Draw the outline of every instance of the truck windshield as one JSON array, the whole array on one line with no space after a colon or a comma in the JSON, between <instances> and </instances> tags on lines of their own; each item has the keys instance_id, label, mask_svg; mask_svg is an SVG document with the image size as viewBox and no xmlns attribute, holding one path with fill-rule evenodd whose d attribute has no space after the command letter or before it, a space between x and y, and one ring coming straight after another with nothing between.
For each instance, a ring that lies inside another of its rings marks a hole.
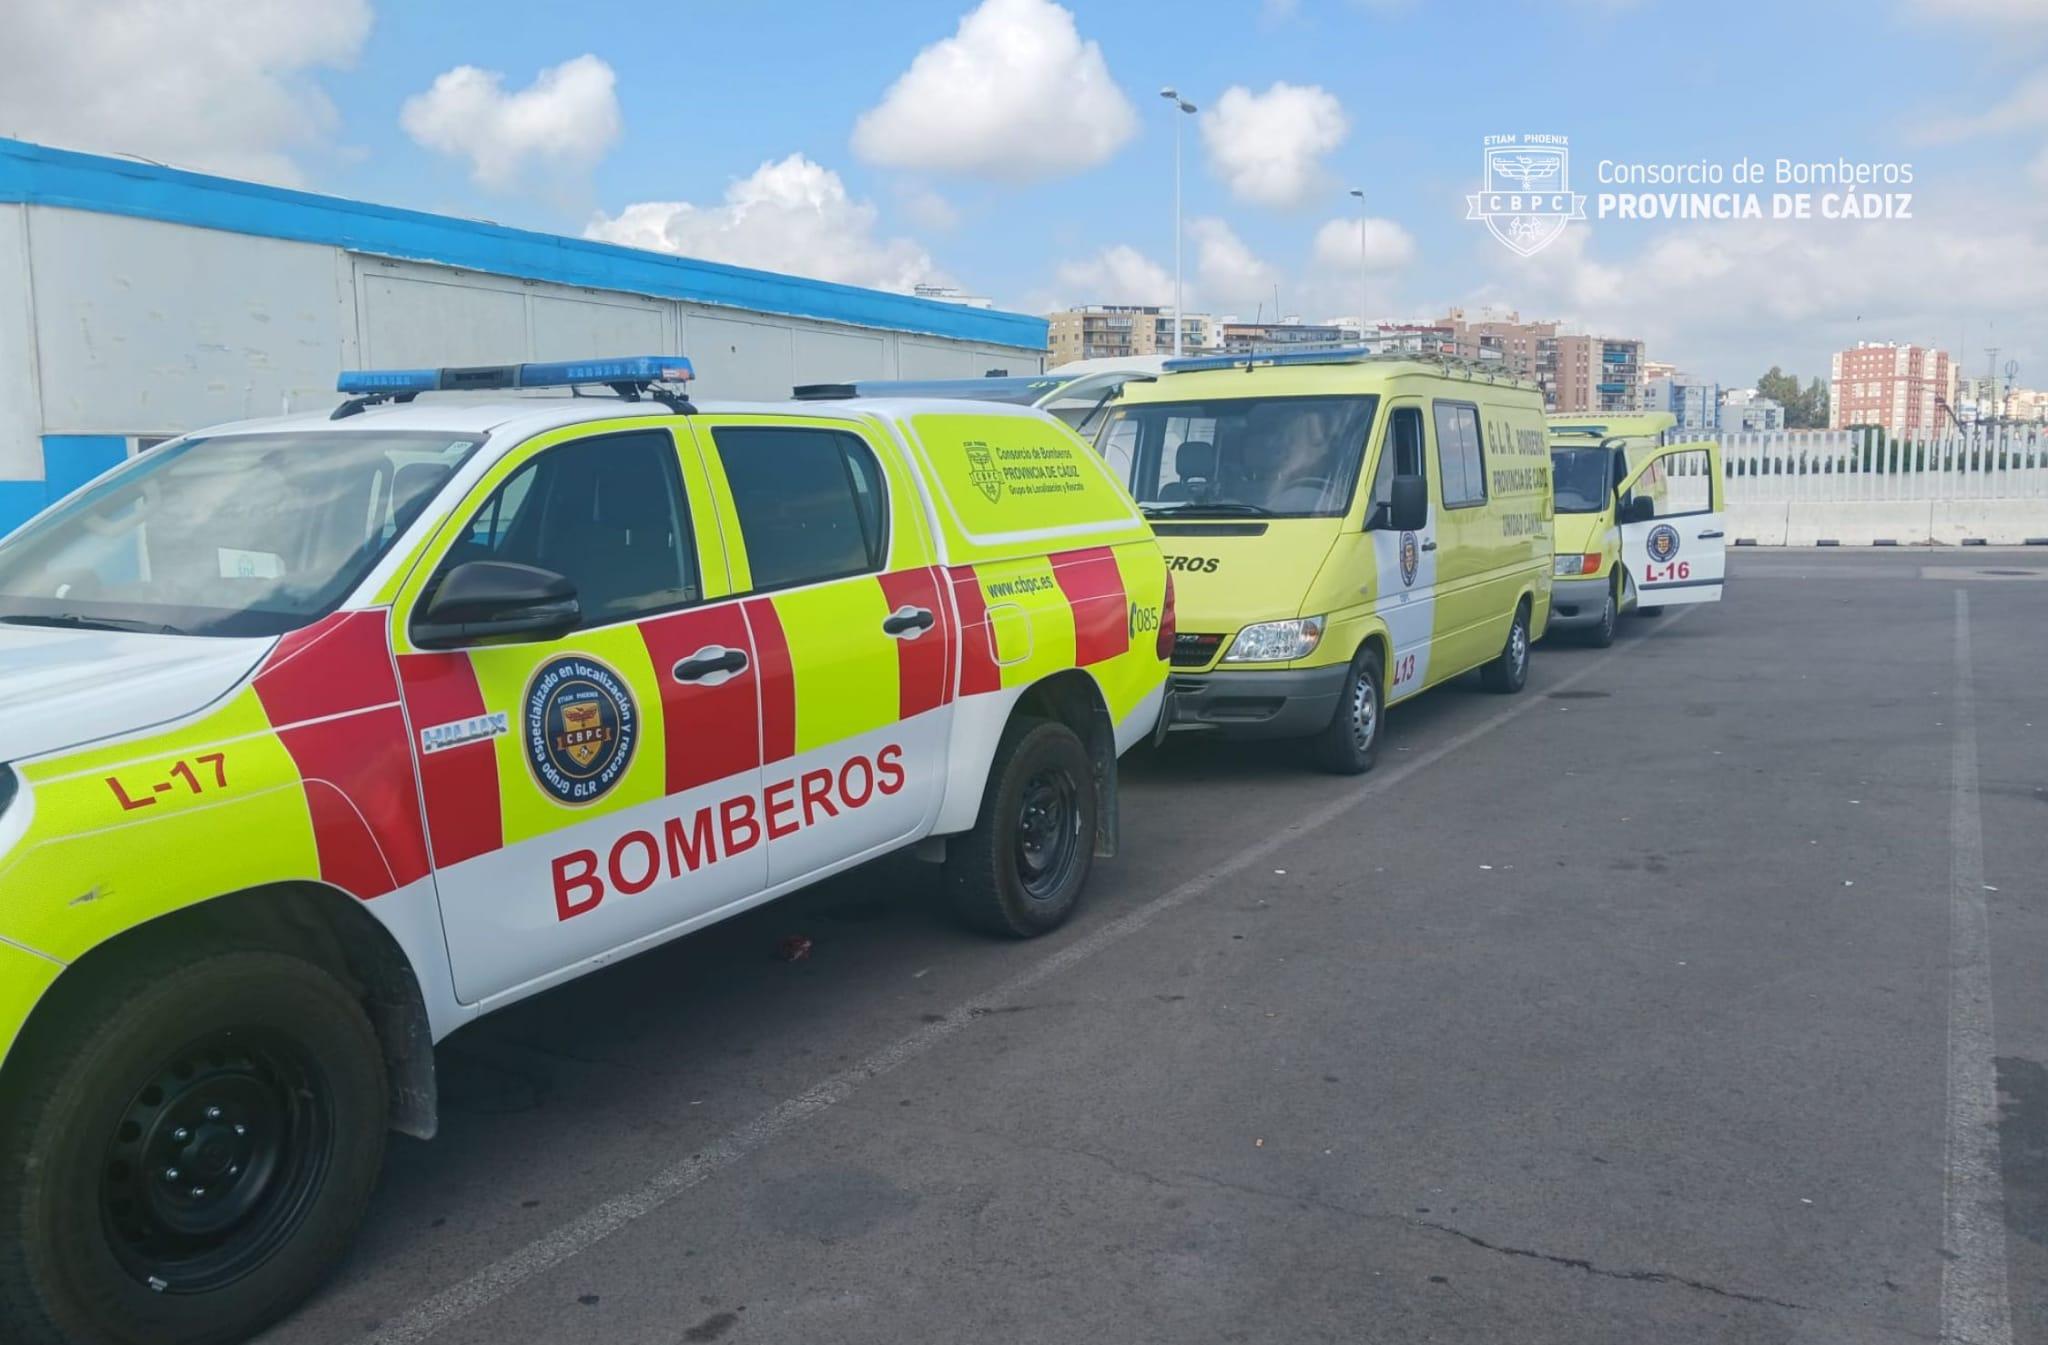
<instances>
[{"instance_id":1,"label":"truck windshield","mask_svg":"<svg viewBox=\"0 0 2048 1345\"><path fill-rule=\"evenodd\" d=\"M63 507L32 522L0 544L0 622L215 636L272 636L308 624L340 605L480 441L432 434L303 431L185 439L150 451Z\"/></svg>"},{"instance_id":2,"label":"truck windshield","mask_svg":"<svg viewBox=\"0 0 2048 1345\"><path fill-rule=\"evenodd\" d=\"M1377 402L1375 395L1333 397L1253 397L1135 405L1119 408L1105 425L1099 444L1112 468L1126 473L1132 493L1149 516L1251 515L1282 517L1337 516L1348 511Z\"/></svg>"},{"instance_id":3,"label":"truck windshield","mask_svg":"<svg viewBox=\"0 0 2048 1345\"><path fill-rule=\"evenodd\" d=\"M1613 451L1603 447L1554 449L1552 453L1555 508L1558 513L1595 513L1605 509L1611 498Z\"/></svg>"}]
</instances>

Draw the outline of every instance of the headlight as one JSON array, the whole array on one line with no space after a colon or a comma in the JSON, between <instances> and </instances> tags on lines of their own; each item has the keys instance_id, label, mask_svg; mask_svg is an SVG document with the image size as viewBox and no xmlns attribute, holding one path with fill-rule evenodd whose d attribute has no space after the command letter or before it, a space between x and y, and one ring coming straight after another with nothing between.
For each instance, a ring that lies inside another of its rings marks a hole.
<instances>
[{"instance_id":1,"label":"headlight","mask_svg":"<svg viewBox=\"0 0 2048 1345\"><path fill-rule=\"evenodd\" d=\"M1601 553L1575 554L1559 555L1554 558L1554 577L1576 576L1586 574L1598 574L1601 568Z\"/></svg>"},{"instance_id":2,"label":"headlight","mask_svg":"<svg viewBox=\"0 0 2048 1345\"><path fill-rule=\"evenodd\" d=\"M1323 633L1326 617L1310 617L1254 624L1240 630L1222 662L1229 663L1292 661L1305 657L1315 650Z\"/></svg>"}]
</instances>

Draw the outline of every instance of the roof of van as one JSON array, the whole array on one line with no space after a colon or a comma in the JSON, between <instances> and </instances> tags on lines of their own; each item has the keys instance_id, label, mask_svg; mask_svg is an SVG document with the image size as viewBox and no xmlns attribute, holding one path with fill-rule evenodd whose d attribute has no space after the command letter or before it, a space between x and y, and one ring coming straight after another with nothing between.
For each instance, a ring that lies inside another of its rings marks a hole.
<instances>
[{"instance_id":1,"label":"roof of van","mask_svg":"<svg viewBox=\"0 0 2048 1345\"><path fill-rule=\"evenodd\" d=\"M1594 441L1609 438L1638 438L1658 436L1676 426L1676 417L1670 412L1653 412L1618 414L1552 413L1547 416L1550 436L1566 441L1582 439Z\"/></svg>"},{"instance_id":2,"label":"roof of van","mask_svg":"<svg viewBox=\"0 0 2048 1345\"><path fill-rule=\"evenodd\" d=\"M1493 373L1463 363L1426 358L1371 358L1308 363L1235 365L1227 368L1167 372L1153 382L1126 384L1121 399L1124 404L1136 404L1226 398L1360 394L1378 392L1393 384L1420 381L1527 399L1541 409L1539 386L1505 371Z\"/></svg>"}]
</instances>

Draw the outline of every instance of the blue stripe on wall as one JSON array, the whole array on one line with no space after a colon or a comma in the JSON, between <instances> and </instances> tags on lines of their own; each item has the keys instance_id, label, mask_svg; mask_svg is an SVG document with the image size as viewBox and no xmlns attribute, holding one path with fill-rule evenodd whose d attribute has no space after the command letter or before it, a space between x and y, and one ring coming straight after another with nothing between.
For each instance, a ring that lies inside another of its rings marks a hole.
<instances>
[{"instance_id":1,"label":"blue stripe on wall","mask_svg":"<svg viewBox=\"0 0 2048 1345\"><path fill-rule=\"evenodd\" d=\"M128 438L117 435L47 435L42 437L45 477L43 481L0 481L0 537L5 535L38 512L126 459Z\"/></svg>"},{"instance_id":2,"label":"blue stripe on wall","mask_svg":"<svg viewBox=\"0 0 2048 1345\"><path fill-rule=\"evenodd\" d=\"M48 500L45 483L41 481L0 481L0 538L4 536L43 508Z\"/></svg>"},{"instance_id":3,"label":"blue stripe on wall","mask_svg":"<svg viewBox=\"0 0 2048 1345\"><path fill-rule=\"evenodd\" d=\"M42 437L47 493L45 502L54 502L127 458L127 438L119 435L46 435Z\"/></svg>"},{"instance_id":4,"label":"blue stripe on wall","mask_svg":"<svg viewBox=\"0 0 2048 1345\"><path fill-rule=\"evenodd\" d=\"M77 209L318 244L511 276L1043 351L1049 324L1039 317L959 306L902 295L300 192L0 138L0 201Z\"/></svg>"}]
</instances>

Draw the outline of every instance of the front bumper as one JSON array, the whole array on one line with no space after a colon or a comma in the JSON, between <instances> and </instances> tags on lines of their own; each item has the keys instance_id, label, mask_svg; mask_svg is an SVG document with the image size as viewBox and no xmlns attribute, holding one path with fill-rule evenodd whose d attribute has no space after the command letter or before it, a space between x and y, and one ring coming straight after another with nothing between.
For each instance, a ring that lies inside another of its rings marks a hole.
<instances>
[{"instance_id":1,"label":"front bumper","mask_svg":"<svg viewBox=\"0 0 2048 1345\"><path fill-rule=\"evenodd\" d=\"M1279 738L1310 736L1328 724L1335 713L1350 668L1345 663L1316 668L1176 674L1172 679L1174 726L1194 726L1222 731L1232 736Z\"/></svg>"},{"instance_id":2,"label":"front bumper","mask_svg":"<svg viewBox=\"0 0 2048 1345\"><path fill-rule=\"evenodd\" d=\"M1575 578L1561 578L1553 580L1549 625L1552 630L1599 626L1611 580L1605 576Z\"/></svg>"}]
</instances>

